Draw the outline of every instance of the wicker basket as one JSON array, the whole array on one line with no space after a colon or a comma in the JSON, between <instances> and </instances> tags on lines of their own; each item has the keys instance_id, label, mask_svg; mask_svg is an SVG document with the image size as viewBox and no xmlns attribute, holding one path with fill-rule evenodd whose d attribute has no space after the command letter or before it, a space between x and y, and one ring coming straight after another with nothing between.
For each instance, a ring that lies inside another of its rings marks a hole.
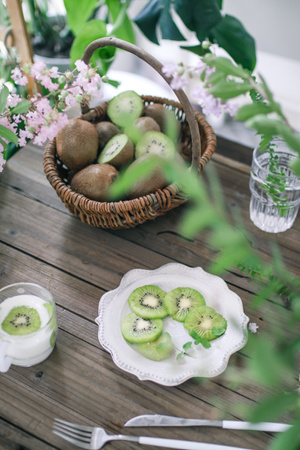
<instances>
[{"instance_id":1,"label":"wicker basket","mask_svg":"<svg viewBox=\"0 0 300 450\"><path fill-rule=\"evenodd\" d=\"M151 194L131 200L112 202L99 202L91 200L82 195L72 191L68 183L68 171L58 157L56 150L56 140L54 139L47 144L44 153L44 171L48 180L68 209L73 214L83 222L93 226L112 229L132 228L148 220L152 220L185 202L187 198L178 188L175 184L170 185ZM193 109L183 90L174 91L180 102L158 97L142 96L145 105L152 103L159 103L174 111L181 124L180 145L180 151L185 158L190 160L192 166L196 167L200 175L216 148L216 137L212 128L207 122L204 117ZM136 55L148 63L169 83L170 81L161 71L162 65L153 57L138 47L127 42L114 38L102 38L91 43L86 49L82 58L84 62L89 63L91 56L97 48L104 47L108 45L126 50ZM79 118L95 123L108 119L106 113L108 103L105 102L90 110L82 107L82 114Z\"/></svg>"}]
</instances>

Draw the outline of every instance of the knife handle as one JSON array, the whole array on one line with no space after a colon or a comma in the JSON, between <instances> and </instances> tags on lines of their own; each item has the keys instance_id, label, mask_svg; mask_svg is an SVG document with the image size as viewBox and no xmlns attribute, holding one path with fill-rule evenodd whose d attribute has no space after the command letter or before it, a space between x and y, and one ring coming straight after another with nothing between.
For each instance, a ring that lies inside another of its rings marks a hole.
<instances>
[{"instance_id":1,"label":"knife handle","mask_svg":"<svg viewBox=\"0 0 300 450\"><path fill-rule=\"evenodd\" d=\"M223 445L206 443L197 442L191 441L178 440L159 438L149 437L145 437L141 436L143 437L139 437L139 443L145 445L150 445L154 446L171 448L175 449L192 450L252 450L250 449L242 449L239 447L235 447Z\"/></svg>"},{"instance_id":2,"label":"knife handle","mask_svg":"<svg viewBox=\"0 0 300 450\"><path fill-rule=\"evenodd\" d=\"M254 423L238 421L232 421L224 420L223 423L223 428L227 429L242 430L264 431L267 432L281 432L286 431L289 427L290 429L290 425L280 423L264 422Z\"/></svg>"}]
</instances>

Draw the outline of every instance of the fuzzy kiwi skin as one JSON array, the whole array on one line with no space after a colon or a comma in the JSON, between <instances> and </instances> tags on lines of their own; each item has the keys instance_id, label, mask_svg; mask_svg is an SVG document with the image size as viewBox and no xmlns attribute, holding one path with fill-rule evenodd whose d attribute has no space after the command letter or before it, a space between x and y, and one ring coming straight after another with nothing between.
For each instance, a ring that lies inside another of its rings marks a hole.
<instances>
[{"instance_id":1,"label":"fuzzy kiwi skin","mask_svg":"<svg viewBox=\"0 0 300 450\"><path fill-rule=\"evenodd\" d=\"M121 131L119 127L111 122L107 121L98 122L95 126L98 136L98 152L102 151L105 146L109 141L111 138L117 134L121 133Z\"/></svg>"},{"instance_id":2,"label":"fuzzy kiwi skin","mask_svg":"<svg viewBox=\"0 0 300 450\"><path fill-rule=\"evenodd\" d=\"M135 120L132 125L124 129L124 131L129 137L134 144L136 144L139 140L146 132L151 131L161 131L160 127L156 121L151 117L142 116Z\"/></svg>"},{"instance_id":3,"label":"fuzzy kiwi skin","mask_svg":"<svg viewBox=\"0 0 300 450\"><path fill-rule=\"evenodd\" d=\"M168 181L163 171L160 167L158 163L152 172L147 175L142 177L134 183L127 194L127 197L130 199L141 197L155 192L156 190L165 188L168 184ZM127 169L126 173L129 174L137 166L141 165L144 161L148 161L155 160L159 161L158 157L150 155L144 155L133 162Z\"/></svg>"},{"instance_id":4,"label":"fuzzy kiwi skin","mask_svg":"<svg viewBox=\"0 0 300 450\"><path fill-rule=\"evenodd\" d=\"M86 167L74 175L71 181L71 188L73 191L81 194L92 200L103 202L107 201L108 197L108 191L112 183L119 177L119 173L116 168L111 165L107 164L93 164Z\"/></svg>"},{"instance_id":5,"label":"fuzzy kiwi skin","mask_svg":"<svg viewBox=\"0 0 300 450\"><path fill-rule=\"evenodd\" d=\"M181 127L180 123L176 116L174 112L168 109L161 104L157 103L153 103L155 104L150 104L145 107L143 114L144 116L153 118L158 124L162 132L169 135L169 128L171 128L170 132L171 131L174 136L169 136L173 138L177 139L180 133Z\"/></svg>"},{"instance_id":6,"label":"fuzzy kiwi skin","mask_svg":"<svg viewBox=\"0 0 300 450\"><path fill-rule=\"evenodd\" d=\"M79 170L93 163L97 159L98 145L98 135L94 125L87 121L75 118L76 119L70 119L66 126L59 131L56 137L56 147L57 153L62 162L71 170Z\"/></svg>"}]
</instances>

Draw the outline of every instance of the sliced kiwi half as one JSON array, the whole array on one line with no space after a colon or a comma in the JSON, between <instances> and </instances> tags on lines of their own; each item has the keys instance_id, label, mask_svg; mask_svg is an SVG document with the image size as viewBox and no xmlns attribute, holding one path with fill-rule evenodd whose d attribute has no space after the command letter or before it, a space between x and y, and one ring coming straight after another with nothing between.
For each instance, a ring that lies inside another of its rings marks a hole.
<instances>
[{"instance_id":1,"label":"sliced kiwi half","mask_svg":"<svg viewBox=\"0 0 300 450\"><path fill-rule=\"evenodd\" d=\"M187 287L179 287L174 289L167 294L165 298L165 304L169 314L173 317L173 319L183 323L188 313L198 306L202 306L206 304L205 300L201 293L194 289Z\"/></svg>"},{"instance_id":2,"label":"sliced kiwi half","mask_svg":"<svg viewBox=\"0 0 300 450\"><path fill-rule=\"evenodd\" d=\"M112 122L118 126L123 128L130 125L134 120L141 116L144 106L142 99L136 92L132 90L128 90L120 93L111 99L108 105L107 110L107 114Z\"/></svg>"},{"instance_id":3,"label":"sliced kiwi half","mask_svg":"<svg viewBox=\"0 0 300 450\"><path fill-rule=\"evenodd\" d=\"M105 146L112 137L116 135L121 133L121 129L111 122L107 121L101 121L95 125L95 128L97 132L98 136L98 151L102 151Z\"/></svg>"},{"instance_id":4,"label":"sliced kiwi half","mask_svg":"<svg viewBox=\"0 0 300 450\"><path fill-rule=\"evenodd\" d=\"M145 319L138 316L133 312L125 317L122 322L121 327L122 334L125 339L126 340L131 343L145 343L153 341L157 339L161 335L163 328L163 321L160 319Z\"/></svg>"},{"instance_id":5,"label":"sliced kiwi half","mask_svg":"<svg viewBox=\"0 0 300 450\"><path fill-rule=\"evenodd\" d=\"M119 169L129 164L133 159L135 151L134 147L129 137L125 134L118 134L111 138L105 146L98 159L98 163L103 164L109 164Z\"/></svg>"},{"instance_id":6,"label":"sliced kiwi half","mask_svg":"<svg viewBox=\"0 0 300 450\"><path fill-rule=\"evenodd\" d=\"M174 143L168 136L161 132L154 131L150 131L145 133L136 145L135 157L138 158L147 154L155 154L163 158L173 158L176 152L176 148Z\"/></svg>"},{"instance_id":7,"label":"sliced kiwi half","mask_svg":"<svg viewBox=\"0 0 300 450\"><path fill-rule=\"evenodd\" d=\"M139 316L144 318L155 319L161 319L167 316L168 312L165 306L164 300L166 295L166 292L156 286L150 285L146 285L135 289L129 296L128 301L130 308Z\"/></svg>"},{"instance_id":8,"label":"sliced kiwi half","mask_svg":"<svg viewBox=\"0 0 300 450\"><path fill-rule=\"evenodd\" d=\"M227 321L221 314L216 312L216 310L211 307L205 306L201 306L192 310L186 317L184 322L184 326L188 331L190 335L194 331L202 338L211 341L224 334L227 328Z\"/></svg>"},{"instance_id":9,"label":"sliced kiwi half","mask_svg":"<svg viewBox=\"0 0 300 450\"><path fill-rule=\"evenodd\" d=\"M138 344L137 348L140 353L147 358L154 361L158 361L166 359L170 356L174 348L174 345L171 338L170 334L167 332L163 332L156 340L151 342L143 343Z\"/></svg>"},{"instance_id":10,"label":"sliced kiwi half","mask_svg":"<svg viewBox=\"0 0 300 450\"><path fill-rule=\"evenodd\" d=\"M27 335L36 332L41 326L41 320L38 312L35 308L24 306L19 306L11 309L7 316L6 316L1 325L2 329L8 334L13 335Z\"/></svg>"}]
</instances>

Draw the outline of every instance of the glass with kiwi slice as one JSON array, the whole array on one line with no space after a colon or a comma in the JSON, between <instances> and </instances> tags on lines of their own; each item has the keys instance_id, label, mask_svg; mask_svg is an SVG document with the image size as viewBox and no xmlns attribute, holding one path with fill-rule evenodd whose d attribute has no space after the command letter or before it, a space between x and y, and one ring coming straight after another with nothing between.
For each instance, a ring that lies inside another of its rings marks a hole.
<instances>
[{"instance_id":1,"label":"glass with kiwi slice","mask_svg":"<svg viewBox=\"0 0 300 450\"><path fill-rule=\"evenodd\" d=\"M0 290L0 371L6 372L12 364L28 367L40 363L48 357L54 348L57 332L57 323L55 303L51 294L44 288L33 283L17 283L8 286Z\"/></svg>"}]
</instances>

